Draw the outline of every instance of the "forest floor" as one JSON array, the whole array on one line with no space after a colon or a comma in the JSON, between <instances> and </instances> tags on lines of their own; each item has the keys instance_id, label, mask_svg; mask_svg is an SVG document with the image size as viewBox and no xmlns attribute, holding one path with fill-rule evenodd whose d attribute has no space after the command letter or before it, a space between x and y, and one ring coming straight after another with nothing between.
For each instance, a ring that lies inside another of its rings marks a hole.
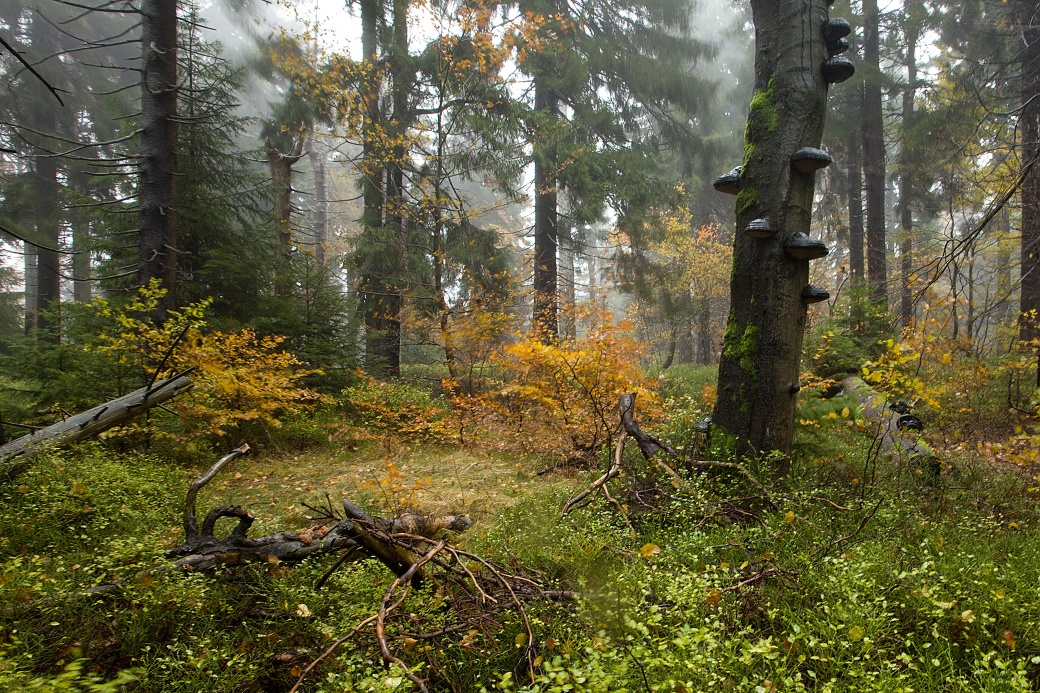
<instances>
[{"instance_id":1,"label":"forest floor","mask_svg":"<svg viewBox=\"0 0 1040 693\"><path fill-rule=\"evenodd\" d=\"M310 512L303 504L323 505L326 494L360 503L373 512L391 517L407 509L438 515L467 514L476 521L490 521L495 513L535 490L549 487L572 488L577 485L577 473L574 469L539 475L545 464L536 457L427 444L380 443L369 441L345 441L302 452L266 454L256 458L243 458L217 478L204 492L203 505L241 505L257 515L254 536L306 525Z\"/></svg>"},{"instance_id":2,"label":"forest floor","mask_svg":"<svg viewBox=\"0 0 1040 693\"><path fill-rule=\"evenodd\" d=\"M392 516L405 509L471 515L475 527L448 540L453 546L526 575L547 589L580 595L574 602L532 601L527 608L531 637L520 615L436 583L412 592L385 624L387 650L421 676L432 693L664 691L868 691L882 693L1040 690L1040 514L1035 480L1020 465L992 464L968 444L947 450L941 475L872 457L870 427L857 422L855 406L839 400L813 402L803 409L796 458L791 477L761 493L742 478L686 469L673 480L628 449L625 475L611 483L628 516L601 496L563 517L562 505L603 472L607 449L592 469L542 472L550 459L473 442L466 446L417 442L358 427L359 437L328 438L337 411L292 424L310 432L307 445L272 444L234 462L200 493L199 509L238 504L258 517L250 537L311 526L309 508L348 497L375 515ZM181 516L187 484L213 461L201 459L179 465L158 454L122 453L95 443L43 456L14 481L0 487L0 691L287 693L321 652L378 613L395 577L374 559L337 565L335 554L310 558L298 566L260 565L229 567L210 574L164 570L164 549L182 541ZM303 683L302 693L392 692L421 690L385 659L371 625L356 634ZM677 444L692 415L660 424L659 434ZM639 506L640 491L653 490L657 505ZM93 597L87 589L115 583L119 588ZM480 574L474 558L465 567Z\"/></svg>"}]
</instances>

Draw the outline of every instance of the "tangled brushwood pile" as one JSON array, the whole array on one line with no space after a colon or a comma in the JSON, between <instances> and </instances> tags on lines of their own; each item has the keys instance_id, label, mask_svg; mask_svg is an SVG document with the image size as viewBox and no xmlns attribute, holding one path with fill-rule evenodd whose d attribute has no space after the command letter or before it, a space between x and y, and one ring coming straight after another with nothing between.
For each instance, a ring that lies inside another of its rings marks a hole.
<instances>
[{"instance_id":1,"label":"tangled brushwood pile","mask_svg":"<svg viewBox=\"0 0 1040 693\"><path fill-rule=\"evenodd\" d=\"M546 588L545 578L518 565L506 567L449 544L447 537L470 528L471 520L464 516L430 516L409 511L389 520L371 516L348 499L342 500L343 514L337 513L327 495L324 507L306 506L316 513L316 524L301 534L283 532L251 540L247 535L255 518L245 509L237 506L216 507L207 514L200 528L196 514L196 494L234 460L250 450L246 444L226 455L189 486L184 513L185 543L168 551L177 567L187 570L203 570L250 562L284 563L293 564L323 553L340 553L340 557L315 584L315 590L324 586L333 572L349 560L376 559L396 576L381 599L378 610L328 647L304 669L291 691L298 690L306 677L343 644L371 630L385 664L394 665L424 693L428 691L426 681L413 673L391 649L414 649L416 643L476 630L493 632L502 613L513 612L523 624L525 658L530 675L534 676L537 642L524 604L533 600L574 600L575 592ZM387 628L399 619L398 610L411 590L431 586L444 606L437 616L437 625L427 630L413 614L406 627ZM238 518L238 524L225 539L215 538L216 522L222 518ZM390 646L395 636L400 642Z\"/></svg>"}]
</instances>

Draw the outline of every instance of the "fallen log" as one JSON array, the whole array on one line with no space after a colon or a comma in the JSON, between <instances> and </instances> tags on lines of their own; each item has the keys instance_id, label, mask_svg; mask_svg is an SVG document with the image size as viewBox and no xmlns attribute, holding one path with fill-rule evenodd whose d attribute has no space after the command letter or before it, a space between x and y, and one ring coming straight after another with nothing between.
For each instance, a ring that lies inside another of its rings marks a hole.
<instances>
[{"instance_id":1,"label":"fallen log","mask_svg":"<svg viewBox=\"0 0 1040 693\"><path fill-rule=\"evenodd\" d=\"M871 389L861 378L853 376L842 380L842 386L845 392L854 397L863 416L873 422L877 428L875 440L880 450L893 460L914 465L938 475L940 468L939 457L919 434L919 428L911 426L899 427L900 418L905 418L905 409L894 410L883 396Z\"/></svg>"},{"instance_id":2,"label":"fallen log","mask_svg":"<svg viewBox=\"0 0 1040 693\"><path fill-rule=\"evenodd\" d=\"M190 370L167 379L162 380L46 427L32 432L0 446L0 464L6 464L18 458L28 458L53 445L69 444L86 439L126 422L147 411L191 389L194 385L187 376Z\"/></svg>"},{"instance_id":3,"label":"fallen log","mask_svg":"<svg viewBox=\"0 0 1040 693\"><path fill-rule=\"evenodd\" d=\"M189 570L206 570L220 566L251 562L298 563L309 556L352 549L376 558L399 577L411 572L410 578L417 582L421 580L421 572L412 568L418 557L404 543L392 541L392 536L404 534L432 538L447 531L460 532L470 527L471 519L462 515L430 516L409 512L392 519L372 517L348 500L343 501L344 516L339 516L330 507L325 511L322 523L301 533L282 532L260 538L249 538L247 534L256 518L240 506L221 506L208 511L200 526L197 518L196 501L198 493L235 459L250 452L249 445L242 445L220 459L204 474L190 484L185 501L184 520L185 542L167 551L176 566ZM223 518L235 518L239 521L229 535L221 539L215 535L217 522Z\"/></svg>"}]
</instances>

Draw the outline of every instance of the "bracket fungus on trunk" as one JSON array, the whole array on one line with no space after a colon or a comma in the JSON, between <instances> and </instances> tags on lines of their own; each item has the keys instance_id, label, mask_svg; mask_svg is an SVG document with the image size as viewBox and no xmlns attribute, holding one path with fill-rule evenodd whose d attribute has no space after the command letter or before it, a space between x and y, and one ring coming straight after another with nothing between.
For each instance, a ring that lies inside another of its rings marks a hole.
<instances>
[{"instance_id":1,"label":"bracket fungus on trunk","mask_svg":"<svg viewBox=\"0 0 1040 693\"><path fill-rule=\"evenodd\" d=\"M843 18L828 18L823 25L823 33L825 42L830 42L848 37L851 33L851 26L848 20Z\"/></svg>"},{"instance_id":2,"label":"bracket fungus on trunk","mask_svg":"<svg viewBox=\"0 0 1040 693\"><path fill-rule=\"evenodd\" d=\"M822 302L828 300L830 296L829 292L822 287L814 285L808 285L803 288L801 295L803 301L807 304L812 304Z\"/></svg>"},{"instance_id":3,"label":"bracket fungus on trunk","mask_svg":"<svg viewBox=\"0 0 1040 693\"><path fill-rule=\"evenodd\" d=\"M784 248L788 255L795 259L802 260L814 260L824 257L829 254L829 248L822 241L812 238L806 234L801 232L795 232L786 242Z\"/></svg>"},{"instance_id":4,"label":"bracket fungus on trunk","mask_svg":"<svg viewBox=\"0 0 1040 693\"><path fill-rule=\"evenodd\" d=\"M778 230L769 218L759 218L751 221L744 230L745 236L762 239L766 239L774 237Z\"/></svg>"},{"instance_id":5,"label":"bracket fungus on trunk","mask_svg":"<svg viewBox=\"0 0 1040 693\"><path fill-rule=\"evenodd\" d=\"M845 58L836 57L832 57L825 61L822 67L822 74L827 83L831 84L840 83L845 81L852 77L855 72L855 66L851 61Z\"/></svg>"},{"instance_id":6,"label":"bracket fungus on trunk","mask_svg":"<svg viewBox=\"0 0 1040 693\"><path fill-rule=\"evenodd\" d=\"M791 158L792 165L801 173L809 174L826 167L830 165L833 161L832 157L822 149L810 147L805 147L796 151Z\"/></svg>"},{"instance_id":7,"label":"bracket fungus on trunk","mask_svg":"<svg viewBox=\"0 0 1040 693\"><path fill-rule=\"evenodd\" d=\"M791 155L790 160L791 165L801 173L810 173L824 169L834 161L828 153L821 149L817 149L814 147L804 147Z\"/></svg>"},{"instance_id":8,"label":"bracket fungus on trunk","mask_svg":"<svg viewBox=\"0 0 1040 693\"><path fill-rule=\"evenodd\" d=\"M713 186L717 191L734 195L738 194L740 189L740 179L743 167L738 165L732 169L727 173L719 177L714 181Z\"/></svg>"},{"instance_id":9,"label":"bracket fungus on trunk","mask_svg":"<svg viewBox=\"0 0 1040 693\"><path fill-rule=\"evenodd\" d=\"M844 38L828 41L826 45L829 57L835 57L849 50L851 46L850 42Z\"/></svg>"}]
</instances>

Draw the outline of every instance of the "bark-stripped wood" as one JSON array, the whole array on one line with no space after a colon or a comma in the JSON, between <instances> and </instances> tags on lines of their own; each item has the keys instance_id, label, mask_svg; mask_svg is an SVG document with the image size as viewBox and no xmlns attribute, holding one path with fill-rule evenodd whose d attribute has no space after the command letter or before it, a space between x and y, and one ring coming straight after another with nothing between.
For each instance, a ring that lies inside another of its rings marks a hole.
<instances>
[{"instance_id":1,"label":"bark-stripped wood","mask_svg":"<svg viewBox=\"0 0 1040 693\"><path fill-rule=\"evenodd\" d=\"M22 436L0 447L0 464L5 464L18 458L31 456L52 445L72 443L89 438L111 428L124 423L158 405L191 389L194 385L185 373L161 381L68 418L63 421Z\"/></svg>"},{"instance_id":2,"label":"bark-stripped wood","mask_svg":"<svg viewBox=\"0 0 1040 693\"><path fill-rule=\"evenodd\" d=\"M859 377L850 377L842 381L843 390L854 397L862 414L877 426L876 440L883 452L895 461L917 465L934 472L938 472L939 460L933 449L920 437L919 432L909 428L900 429L897 424L900 417L899 413L890 408L889 403L884 397L873 390Z\"/></svg>"}]
</instances>

